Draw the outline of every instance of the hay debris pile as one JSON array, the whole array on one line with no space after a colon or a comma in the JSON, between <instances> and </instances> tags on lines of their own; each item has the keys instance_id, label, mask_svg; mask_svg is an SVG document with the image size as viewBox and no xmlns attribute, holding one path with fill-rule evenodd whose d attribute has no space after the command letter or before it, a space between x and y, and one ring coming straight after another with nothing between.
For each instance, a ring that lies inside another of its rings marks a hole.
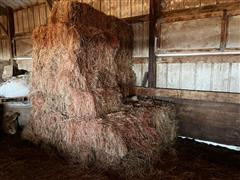
<instances>
[{"instance_id":1,"label":"hay debris pile","mask_svg":"<svg viewBox=\"0 0 240 180\"><path fill-rule=\"evenodd\" d=\"M43 143L56 148L60 154L86 165L93 163L99 163L108 167L123 163L123 159L140 155L148 158L153 156L157 151L169 145L174 140L176 133L176 125L174 115L174 110L168 106L144 106L136 107L133 105L124 105L123 100L129 93L129 88L134 84L134 78L131 59L132 55L132 30L128 24L114 17L107 16L85 4L68 1L58 1L53 7L49 24L35 29L33 33L33 61L32 84L30 98L33 106L31 114L31 118L23 133L23 138L31 141L37 144Z\"/></svg>"}]
</instances>

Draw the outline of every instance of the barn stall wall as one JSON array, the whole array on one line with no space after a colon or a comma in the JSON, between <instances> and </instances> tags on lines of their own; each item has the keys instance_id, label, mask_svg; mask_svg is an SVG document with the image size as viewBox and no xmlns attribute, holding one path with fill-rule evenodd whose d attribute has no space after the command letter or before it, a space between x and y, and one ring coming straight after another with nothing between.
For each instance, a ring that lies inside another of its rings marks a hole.
<instances>
[{"instance_id":1,"label":"barn stall wall","mask_svg":"<svg viewBox=\"0 0 240 180\"><path fill-rule=\"evenodd\" d=\"M180 123L179 133L183 136L187 136L195 138L214 141L227 144L240 145L239 137L240 133L239 125L240 109L240 55L239 57L240 43L239 35L240 23L239 15L240 11L240 3L234 3L220 4L219 2L215 5L202 8L198 5L197 7L180 10L166 11L157 21L156 27L157 31L155 52L157 57L156 68L156 89L152 89L136 88L135 92L140 95L157 96L161 99L174 102L177 106ZM148 62L145 56L136 58L135 70L138 77L137 86L143 86L144 74L143 68ZM142 41L137 37L135 41Z\"/></svg>"},{"instance_id":2,"label":"barn stall wall","mask_svg":"<svg viewBox=\"0 0 240 180\"><path fill-rule=\"evenodd\" d=\"M175 56L171 57L157 57L156 68L156 88L153 92L148 89L146 94L156 95L162 99L171 101L177 104L178 112L178 117L180 120L180 135L230 144L240 145L238 137L240 135L239 124L239 71L239 66L240 59L239 55L216 55L212 56L208 55L184 57L175 55L181 53L188 53L231 52L238 51L239 47L239 8L238 0L198 0L194 1L188 0L164 0L157 8L162 10L161 18L157 19L157 24L156 55L166 54ZM100 0L79 1L85 2L102 11L107 14L116 16L120 18L124 18L131 23L134 31L134 64L133 69L137 76L136 86L148 87L147 77L149 56L149 0ZM16 57L31 57L31 33L33 28L42 24L46 24L49 12L49 8L46 3L40 3L26 8L16 9L14 13ZM18 67L26 70L31 71L31 60L22 58L17 61ZM8 60L9 56L7 52L0 49L0 59ZM1 35L1 48L7 48L7 42ZM214 12L209 12L214 8Z\"/></svg>"}]
</instances>

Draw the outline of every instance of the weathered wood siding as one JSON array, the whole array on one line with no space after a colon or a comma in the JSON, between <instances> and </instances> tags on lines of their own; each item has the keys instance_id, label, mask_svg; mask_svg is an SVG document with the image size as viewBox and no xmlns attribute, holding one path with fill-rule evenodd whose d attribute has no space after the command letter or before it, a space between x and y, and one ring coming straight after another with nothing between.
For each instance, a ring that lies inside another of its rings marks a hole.
<instances>
[{"instance_id":1,"label":"weathered wood siding","mask_svg":"<svg viewBox=\"0 0 240 180\"><path fill-rule=\"evenodd\" d=\"M163 0L161 4L162 4L162 8L166 11L178 10L182 9L195 8L207 6L212 5L220 4L223 3L236 2L239 0Z\"/></svg>"},{"instance_id":2,"label":"weathered wood siding","mask_svg":"<svg viewBox=\"0 0 240 180\"><path fill-rule=\"evenodd\" d=\"M240 63L230 63L226 61L221 63L201 62L189 63L157 63L157 87L160 88L181 89L192 90L213 91L228 92L240 93ZM240 55L238 59L240 62Z\"/></svg>"},{"instance_id":3,"label":"weathered wood siding","mask_svg":"<svg viewBox=\"0 0 240 180\"><path fill-rule=\"evenodd\" d=\"M160 47L162 51L171 51L176 50L174 51L183 50L189 50L187 51L202 49L211 49L218 48L220 47L221 33L221 20L220 16L215 18L211 18L201 19L186 21L182 21L170 23L163 23L161 26L161 32L160 36L161 42Z\"/></svg>"},{"instance_id":4,"label":"weathered wood siding","mask_svg":"<svg viewBox=\"0 0 240 180\"><path fill-rule=\"evenodd\" d=\"M6 34L2 28L0 28L0 63L1 61L5 61L9 60L10 56L9 49L9 44L8 39ZM7 17L5 16L0 16L0 21L2 25L3 25L6 30L8 30L7 23Z\"/></svg>"}]
</instances>

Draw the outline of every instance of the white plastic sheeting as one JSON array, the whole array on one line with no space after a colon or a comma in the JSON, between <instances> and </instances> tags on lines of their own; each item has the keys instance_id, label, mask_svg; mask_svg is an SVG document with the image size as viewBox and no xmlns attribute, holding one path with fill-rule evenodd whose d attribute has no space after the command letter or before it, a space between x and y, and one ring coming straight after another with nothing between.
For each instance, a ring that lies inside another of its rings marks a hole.
<instances>
[{"instance_id":1,"label":"white plastic sheeting","mask_svg":"<svg viewBox=\"0 0 240 180\"><path fill-rule=\"evenodd\" d=\"M0 85L0 96L7 98L13 98L27 96L29 92L29 86L28 79L29 79L27 75L21 75L23 76L15 77L14 77L5 82L1 84Z\"/></svg>"}]
</instances>

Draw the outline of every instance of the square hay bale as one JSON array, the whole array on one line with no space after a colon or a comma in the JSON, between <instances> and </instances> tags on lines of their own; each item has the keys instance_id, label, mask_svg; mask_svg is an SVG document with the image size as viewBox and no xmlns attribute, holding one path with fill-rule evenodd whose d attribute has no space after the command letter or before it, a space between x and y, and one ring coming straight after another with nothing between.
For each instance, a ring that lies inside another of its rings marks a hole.
<instances>
[{"instance_id":1,"label":"square hay bale","mask_svg":"<svg viewBox=\"0 0 240 180\"><path fill-rule=\"evenodd\" d=\"M117 18L106 15L85 4L72 1L56 1L53 7L49 24L35 29L33 33L33 70L31 76L31 89L30 98L32 105L31 118L23 132L22 137L36 144L44 144L55 148L62 155L73 161L80 162L86 166L93 163L108 167L116 167L120 164L130 166L129 159L146 160L152 159L158 152L172 143L176 136L176 125L174 108L167 106L140 105L139 107L124 104L124 98L129 95L129 90L133 85L135 79L132 69L132 41L133 34L130 26Z\"/></svg>"}]
</instances>

